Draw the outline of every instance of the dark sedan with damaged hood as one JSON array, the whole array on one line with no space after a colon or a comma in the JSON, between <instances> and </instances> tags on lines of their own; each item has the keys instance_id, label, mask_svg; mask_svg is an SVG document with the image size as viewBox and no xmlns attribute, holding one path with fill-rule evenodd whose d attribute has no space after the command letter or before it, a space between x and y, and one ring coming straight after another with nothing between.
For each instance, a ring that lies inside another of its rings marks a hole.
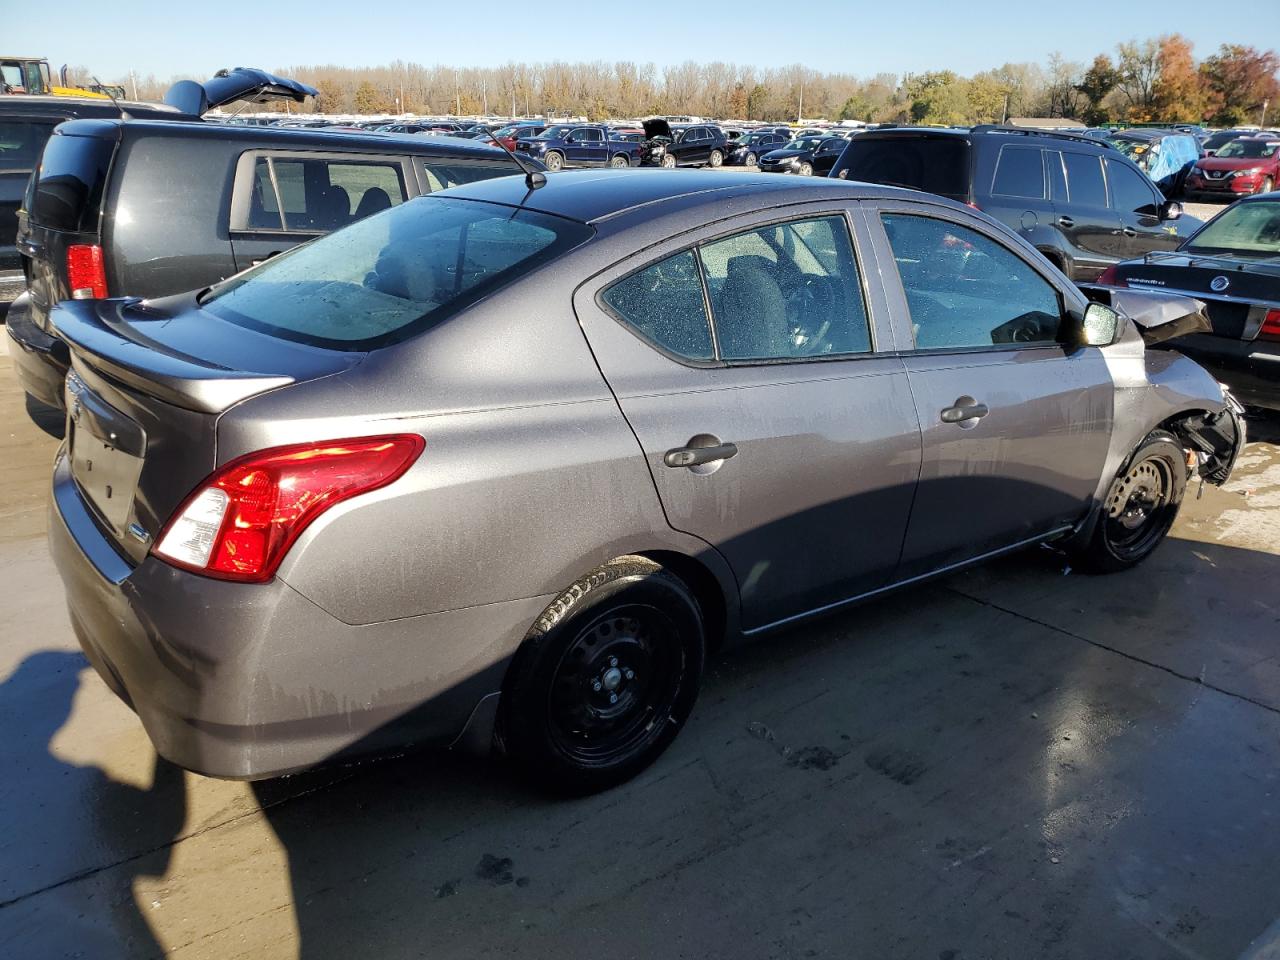
<instances>
[{"instance_id":1,"label":"dark sedan with damaged hood","mask_svg":"<svg viewBox=\"0 0 1280 960\"><path fill-rule=\"evenodd\" d=\"M691 713L709 652L1031 544L1053 543L1092 571L1124 570L1152 554L1170 528L1191 477L1223 483L1245 438L1237 407L1210 375L1178 353L1147 351L1143 339L1187 309L1128 316L1087 299L1029 245L985 215L949 200L889 187L742 174L710 188L703 174L596 171L488 180L399 204L198 293L159 298L67 301L55 309L55 327L71 348L67 439L54 465L48 536L77 636L99 676L135 709L161 756L212 776L256 778L419 743L497 746L537 779L571 792L601 789L636 774L663 753Z\"/></svg>"}]
</instances>

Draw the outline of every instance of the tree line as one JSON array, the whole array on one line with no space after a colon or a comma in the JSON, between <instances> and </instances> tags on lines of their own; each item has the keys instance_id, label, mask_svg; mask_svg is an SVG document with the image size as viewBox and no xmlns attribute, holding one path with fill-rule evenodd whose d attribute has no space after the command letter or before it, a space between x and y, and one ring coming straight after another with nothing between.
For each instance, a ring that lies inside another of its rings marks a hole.
<instances>
[{"instance_id":1,"label":"tree line","mask_svg":"<svg viewBox=\"0 0 1280 960\"><path fill-rule=\"evenodd\" d=\"M329 113L457 115L584 116L594 119L670 114L756 121L793 121L799 118L933 124L995 123L1012 116L1069 117L1093 125L1115 122L1191 122L1226 126L1280 116L1280 55L1245 45L1227 44L1198 61L1187 38L1173 34L1152 39L1121 43L1086 64L1067 61L1056 53L1045 63L1011 63L966 77L947 69L904 75L885 73L863 78L852 73L817 71L800 64L765 69L724 62L678 64L664 67L629 61L516 63L488 68L435 66L399 61L381 66L293 65L273 71L315 86L320 94L304 111ZM118 81L142 99L159 98L172 81L132 75Z\"/></svg>"}]
</instances>

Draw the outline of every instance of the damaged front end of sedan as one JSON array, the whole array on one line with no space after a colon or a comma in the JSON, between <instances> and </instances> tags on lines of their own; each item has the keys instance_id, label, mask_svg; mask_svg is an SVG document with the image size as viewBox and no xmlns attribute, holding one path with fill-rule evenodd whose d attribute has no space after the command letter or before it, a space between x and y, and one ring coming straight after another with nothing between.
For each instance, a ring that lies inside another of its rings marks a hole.
<instances>
[{"instance_id":1,"label":"damaged front end of sedan","mask_svg":"<svg viewBox=\"0 0 1280 960\"><path fill-rule=\"evenodd\" d=\"M1113 344L1103 350L1116 382L1116 422L1151 423L1150 415L1163 405L1175 412L1163 419L1163 427L1176 436L1188 453L1188 474L1218 487L1227 482L1247 438L1243 408L1227 388L1192 360L1173 350L1148 349L1184 336L1211 331L1205 304L1195 298L1153 291L1081 284L1081 289L1091 301L1109 306L1122 320ZM1215 409L1203 409L1209 399Z\"/></svg>"}]
</instances>

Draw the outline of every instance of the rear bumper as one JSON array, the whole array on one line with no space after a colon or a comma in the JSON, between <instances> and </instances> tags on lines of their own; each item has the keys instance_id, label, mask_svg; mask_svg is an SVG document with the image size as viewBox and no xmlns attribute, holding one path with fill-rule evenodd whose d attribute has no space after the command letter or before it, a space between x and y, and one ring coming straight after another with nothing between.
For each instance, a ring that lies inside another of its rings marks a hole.
<instances>
[{"instance_id":1,"label":"rear bumper","mask_svg":"<svg viewBox=\"0 0 1280 960\"><path fill-rule=\"evenodd\" d=\"M459 737L482 698L499 690L509 655L550 598L533 598L375 624L353 625L337 620L278 579L261 585L222 582L181 571L150 557L132 569L100 532L71 479L67 457L61 451L55 465L49 523L49 548L65 588L71 622L88 659L107 685L136 711L158 753L182 767L219 778L257 779L416 745L447 745Z\"/></svg>"},{"instance_id":2,"label":"rear bumper","mask_svg":"<svg viewBox=\"0 0 1280 960\"><path fill-rule=\"evenodd\" d=\"M1280 408L1280 342L1238 340L1207 334L1194 334L1154 346L1158 348L1174 349L1194 360L1228 386L1232 394L1243 404L1276 410Z\"/></svg>"},{"instance_id":3,"label":"rear bumper","mask_svg":"<svg viewBox=\"0 0 1280 960\"><path fill-rule=\"evenodd\" d=\"M10 354L18 380L26 393L43 404L59 409L64 408L63 387L69 364L69 353L66 344L41 330L30 318L29 295L24 293L16 299L10 308L6 320L6 332L11 342Z\"/></svg>"}]
</instances>

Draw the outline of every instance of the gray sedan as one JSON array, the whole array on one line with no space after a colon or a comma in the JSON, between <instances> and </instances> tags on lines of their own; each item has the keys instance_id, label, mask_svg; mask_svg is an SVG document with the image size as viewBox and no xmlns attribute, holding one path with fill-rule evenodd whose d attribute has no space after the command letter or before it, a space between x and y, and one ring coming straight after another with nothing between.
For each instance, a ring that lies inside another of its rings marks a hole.
<instances>
[{"instance_id":1,"label":"gray sedan","mask_svg":"<svg viewBox=\"0 0 1280 960\"><path fill-rule=\"evenodd\" d=\"M1053 542L1090 570L1119 571L1147 557L1167 533L1191 477L1224 482L1244 436L1233 400L1193 361L1143 345L1161 318L1090 301L1020 238L978 212L936 197L884 187L761 176L610 171L565 174L539 186L511 176L412 200L197 293L154 300L69 301L55 310L57 331L71 346L67 440L55 463L49 537L79 639L99 675L135 710L161 755L210 776L259 778L413 744L496 744L535 776L564 790L594 791L634 775L662 753L691 714L706 656L722 646L1028 545Z\"/></svg>"}]
</instances>

